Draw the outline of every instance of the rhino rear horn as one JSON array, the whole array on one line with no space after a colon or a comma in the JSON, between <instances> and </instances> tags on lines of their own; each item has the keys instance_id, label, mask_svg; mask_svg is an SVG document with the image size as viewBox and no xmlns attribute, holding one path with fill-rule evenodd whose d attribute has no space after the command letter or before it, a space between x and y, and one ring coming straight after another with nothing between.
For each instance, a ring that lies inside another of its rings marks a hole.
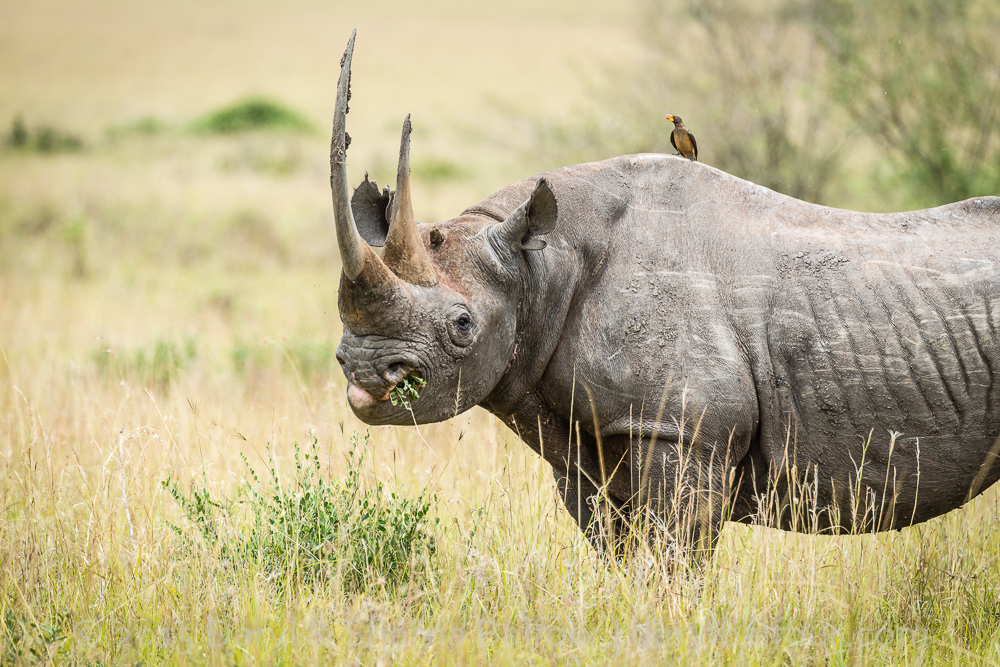
<instances>
[{"instance_id":1,"label":"rhino rear horn","mask_svg":"<svg viewBox=\"0 0 1000 667\"><path fill-rule=\"evenodd\" d=\"M410 185L410 173L409 156L411 125L410 118L408 114L403 124L397 175L396 190L392 195L390 205L390 222L383 255L383 262L400 278L413 285L432 286L438 283L437 275L427 249L422 242L413 213Z\"/></svg>"},{"instance_id":2,"label":"rhino rear horn","mask_svg":"<svg viewBox=\"0 0 1000 667\"><path fill-rule=\"evenodd\" d=\"M530 197L503 222L498 224L495 229L496 236L507 249L540 250L546 248L546 241L538 237L553 231L555 227L558 215L558 206L554 195L545 177L539 179Z\"/></svg>"}]
</instances>

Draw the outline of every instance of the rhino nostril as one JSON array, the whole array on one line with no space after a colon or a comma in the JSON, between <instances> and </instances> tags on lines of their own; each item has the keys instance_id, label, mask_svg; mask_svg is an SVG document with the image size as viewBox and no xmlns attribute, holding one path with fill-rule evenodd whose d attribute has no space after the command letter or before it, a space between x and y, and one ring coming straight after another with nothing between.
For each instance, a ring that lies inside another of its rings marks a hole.
<instances>
[{"instance_id":1,"label":"rhino nostril","mask_svg":"<svg viewBox=\"0 0 1000 667\"><path fill-rule=\"evenodd\" d=\"M383 376L389 384L394 385L404 379L407 375L413 371L413 367L404 362L395 362L388 365Z\"/></svg>"},{"instance_id":2,"label":"rhino nostril","mask_svg":"<svg viewBox=\"0 0 1000 667\"><path fill-rule=\"evenodd\" d=\"M353 376L348 367L345 359L341 355L337 355L336 359L340 366L345 376L349 379Z\"/></svg>"}]
</instances>

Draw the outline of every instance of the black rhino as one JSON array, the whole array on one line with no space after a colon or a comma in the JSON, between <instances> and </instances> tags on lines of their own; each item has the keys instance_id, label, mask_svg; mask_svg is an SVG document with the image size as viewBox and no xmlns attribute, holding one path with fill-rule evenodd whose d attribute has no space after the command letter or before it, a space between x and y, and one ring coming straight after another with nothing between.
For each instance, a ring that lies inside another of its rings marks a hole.
<instances>
[{"instance_id":1,"label":"black rhino","mask_svg":"<svg viewBox=\"0 0 1000 667\"><path fill-rule=\"evenodd\" d=\"M920 523L962 505L1000 478L1000 347L1000 197L983 197L928 210L891 214L858 213L805 203L681 157L646 154L562 168L509 185L447 222L417 225L413 217L409 179L409 118L404 126L395 191L380 190L366 178L348 201L345 126L354 35L342 61L332 135L331 184L343 271L338 298L344 333L336 354L348 380L348 401L357 416L371 425L439 422L478 404L493 413L550 463L566 507L597 544L619 536L639 516L651 519L671 536L710 545L724 520L754 521L792 530L877 531ZM390 399L390 391L413 375L427 383L408 407ZM381 258L370 248L385 243Z\"/></svg>"}]
</instances>

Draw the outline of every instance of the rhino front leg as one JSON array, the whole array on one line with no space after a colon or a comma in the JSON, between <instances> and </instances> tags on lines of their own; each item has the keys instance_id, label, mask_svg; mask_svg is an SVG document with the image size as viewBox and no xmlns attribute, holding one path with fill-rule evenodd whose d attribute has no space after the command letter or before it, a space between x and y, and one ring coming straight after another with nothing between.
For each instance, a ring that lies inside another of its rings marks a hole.
<instances>
[{"instance_id":1,"label":"rhino front leg","mask_svg":"<svg viewBox=\"0 0 1000 667\"><path fill-rule=\"evenodd\" d=\"M660 439L643 438L631 453L634 504L642 510L642 526L652 547L676 551L685 560L698 562L711 554L716 544L723 520L729 516L735 492L733 485L736 452L730 452L727 447L714 447L704 443L686 444Z\"/></svg>"},{"instance_id":2,"label":"rhino front leg","mask_svg":"<svg viewBox=\"0 0 1000 667\"><path fill-rule=\"evenodd\" d=\"M570 515L577 523L584 533L588 533L594 514L588 499L596 495L598 490L585 479L579 484L563 471L553 468L553 473L558 491L565 506Z\"/></svg>"},{"instance_id":3,"label":"rhino front leg","mask_svg":"<svg viewBox=\"0 0 1000 667\"><path fill-rule=\"evenodd\" d=\"M627 510L603 494L585 475L576 476L553 468L553 473L560 496L567 510L596 550L620 558L624 555L627 540L631 527L630 516Z\"/></svg>"}]
</instances>

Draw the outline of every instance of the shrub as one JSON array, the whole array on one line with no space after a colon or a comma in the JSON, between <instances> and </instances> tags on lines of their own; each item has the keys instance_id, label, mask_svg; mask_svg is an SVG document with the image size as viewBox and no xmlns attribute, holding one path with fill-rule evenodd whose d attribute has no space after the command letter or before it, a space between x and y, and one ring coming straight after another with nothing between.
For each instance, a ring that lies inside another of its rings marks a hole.
<instances>
[{"instance_id":1,"label":"shrub","mask_svg":"<svg viewBox=\"0 0 1000 667\"><path fill-rule=\"evenodd\" d=\"M231 134L252 131L310 131L312 128L310 124L302 115L275 102L262 97L249 97L221 109L210 113L195 124L195 128L202 131L221 134Z\"/></svg>"},{"instance_id":2,"label":"shrub","mask_svg":"<svg viewBox=\"0 0 1000 667\"><path fill-rule=\"evenodd\" d=\"M995 37L1000 26L997 4L968 0L771 0L755 3L735 3L716 0L683 3L645 0L638 40L643 48L643 66L613 71L606 86L572 123L540 128L541 152L551 154L550 162L601 159L625 153L672 152L665 112L681 114L698 138L702 161L783 193L817 203L882 208L915 208L997 193L1000 186L1000 43Z\"/></svg>"},{"instance_id":3,"label":"shrub","mask_svg":"<svg viewBox=\"0 0 1000 667\"><path fill-rule=\"evenodd\" d=\"M16 613L8 608L0 621L0 665L36 664L51 661L70 632L71 615L65 611L56 612L48 623L39 623L29 615Z\"/></svg>"},{"instance_id":4,"label":"shrub","mask_svg":"<svg viewBox=\"0 0 1000 667\"><path fill-rule=\"evenodd\" d=\"M315 437L308 452L303 454L295 442L295 474L291 482L282 483L269 449L267 480L262 482L243 456L244 469L248 477L242 483L239 502L222 503L211 499L207 488L192 484L190 496L181 491L171 477L161 483L179 505L188 523L187 527L169 524L185 549L197 551L207 549L216 553L224 567L236 573L250 564L279 585L320 585L338 579L344 593L359 593L373 588L390 594L431 564L437 552L429 515L436 498L423 493L412 499L388 491L378 479L366 489L361 477L369 444L369 434L352 436L346 476L329 481L322 476ZM235 521L239 504L245 506L245 522Z\"/></svg>"},{"instance_id":5,"label":"shrub","mask_svg":"<svg viewBox=\"0 0 1000 667\"><path fill-rule=\"evenodd\" d=\"M14 119L5 143L12 149L30 151L41 153L74 152L82 150L84 146L82 139L78 136L55 127L46 125L39 126L33 130L29 129L21 116L14 117Z\"/></svg>"},{"instance_id":6,"label":"shrub","mask_svg":"<svg viewBox=\"0 0 1000 667\"><path fill-rule=\"evenodd\" d=\"M687 3L647 0L638 37L644 51L643 67L615 71L599 94L597 103L582 111L570 124L540 128L543 148L565 155L571 161L586 161L633 153L675 153L668 140L673 127L664 117L668 113L681 115L697 137L702 161L785 194L816 202L827 202L839 171L842 142L821 92L826 56L798 10L801 0L777 0L765 3L728 3L721 0Z\"/></svg>"},{"instance_id":7,"label":"shrub","mask_svg":"<svg viewBox=\"0 0 1000 667\"><path fill-rule=\"evenodd\" d=\"M862 130L882 148L894 162L902 185L916 206L936 205L980 195L994 195L1000 191L1000 51L997 31L1000 27L1000 14L995 5L964 0L884 0L862 3L851 0L813 1L817 30L833 61L831 72L833 96Z\"/></svg>"}]
</instances>

